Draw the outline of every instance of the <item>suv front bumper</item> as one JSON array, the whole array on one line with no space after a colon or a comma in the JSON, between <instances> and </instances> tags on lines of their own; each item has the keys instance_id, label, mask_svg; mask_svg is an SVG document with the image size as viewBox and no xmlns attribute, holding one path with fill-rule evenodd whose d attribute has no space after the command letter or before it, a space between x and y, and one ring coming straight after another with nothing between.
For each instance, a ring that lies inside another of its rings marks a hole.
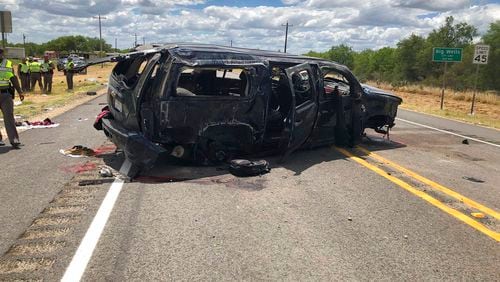
<instances>
[{"instance_id":1,"label":"suv front bumper","mask_svg":"<svg viewBox=\"0 0 500 282\"><path fill-rule=\"evenodd\" d=\"M164 148L150 141L150 140L143 136L141 132L130 131L124 128L112 119L103 118L102 121L103 129L107 137L119 148L124 152L128 168L127 171L119 171L129 177L133 177L141 170L146 170L151 168L161 153L165 152Z\"/></svg>"}]
</instances>

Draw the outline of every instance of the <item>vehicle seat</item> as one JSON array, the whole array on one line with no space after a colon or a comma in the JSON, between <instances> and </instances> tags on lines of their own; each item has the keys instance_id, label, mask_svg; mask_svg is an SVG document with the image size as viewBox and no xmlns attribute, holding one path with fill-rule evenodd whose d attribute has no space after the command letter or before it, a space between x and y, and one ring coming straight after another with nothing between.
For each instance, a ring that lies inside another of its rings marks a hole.
<instances>
[{"instance_id":1,"label":"vehicle seat","mask_svg":"<svg viewBox=\"0 0 500 282\"><path fill-rule=\"evenodd\" d=\"M245 97L247 94L247 90L249 89L248 84L247 72L244 69L240 74L239 76L240 80L240 97Z\"/></svg>"},{"instance_id":2,"label":"vehicle seat","mask_svg":"<svg viewBox=\"0 0 500 282\"><path fill-rule=\"evenodd\" d=\"M216 95L216 89L215 85L216 81L216 71L214 70L202 70L195 75L196 89L195 93L197 93L197 95Z\"/></svg>"}]
</instances>

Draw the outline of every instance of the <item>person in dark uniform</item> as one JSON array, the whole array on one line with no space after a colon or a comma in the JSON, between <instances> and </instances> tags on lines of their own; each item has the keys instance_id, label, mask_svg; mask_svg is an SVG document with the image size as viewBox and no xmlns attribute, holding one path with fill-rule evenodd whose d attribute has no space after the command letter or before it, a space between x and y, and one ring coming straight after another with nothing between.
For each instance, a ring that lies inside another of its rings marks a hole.
<instances>
[{"instance_id":1,"label":"person in dark uniform","mask_svg":"<svg viewBox=\"0 0 500 282\"><path fill-rule=\"evenodd\" d=\"M34 91L37 83L37 81L41 91L43 92L43 87L41 79L41 63L36 59L34 59L29 65L30 74L31 82L31 90Z\"/></svg>"},{"instance_id":2,"label":"person in dark uniform","mask_svg":"<svg viewBox=\"0 0 500 282\"><path fill-rule=\"evenodd\" d=\"M26 58L23 58L19 64L18 65L18 75L21 81L21 88L23 92L27 92L30 91L30 84L29 69L29 65Z\"/></svg>"},{"instance_id":3,"label":"person in dark uniform","mask_svg":"<svg viewBox=\"0 0 500 282\"><path fill-rule=\"evenodd\" d=\"M67 62L65 66L65 72L68 89L66 90L71 91L73 90L73 84L74 66L73 59L70 57L68 57Z\"/></svg>"},{"instance_id":4,"label":"person in dark uniform","mask_svg":"<svg viewBox=\"0 0 500 282\"><path fill-rule=\"evenodd\" d=\"M43 81L43 93L51 93L53 77L54 64L51 60L50 61L48 56L44 56L44 59L41 65L41 70Z\"/></svg>"},{"instance_id":5,"label":"person in dark uniform","mask_svg":"<svg viewBox=\"0 0 500 282\"><path fill-rule=\"evenodd\" d=\"M24 97L17 78L14 73L12 62L4 57L4 53L3 49L0 49L0 109L2 112L5 126L9 141L13 148L17 148L21 145L15 124L14 111L14 105L13 101L16 89L18 93L20 100L23 101ZM0 131L0 146L4 146L3 136L2 136Z\"/></svg>"}]
</instances>

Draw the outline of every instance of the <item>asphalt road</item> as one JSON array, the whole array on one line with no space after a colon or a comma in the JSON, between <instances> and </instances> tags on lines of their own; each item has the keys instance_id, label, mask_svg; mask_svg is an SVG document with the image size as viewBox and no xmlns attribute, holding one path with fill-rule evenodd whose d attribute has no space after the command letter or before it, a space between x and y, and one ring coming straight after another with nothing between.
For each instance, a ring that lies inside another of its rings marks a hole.
<instances>
[{"instance_id":1,"label":"asphalt road","mask_svg":"<svg viewBox=\"0 0 500 282\"><path fill-rule=\"evenodd\" d=\"M473 141L463 145L464 138L413 124L419 123L500 145L500 132L494 130L400 110L399 117L412 123L399 120L388 140L370 131L361 148L344 150L330 147L294 153L285 164L279 164L271 157L272 171L260 177L238 178L217 167L183 167L160 164L138 181L124 184L88 264L77 264L83 272L83 281L122 280L388 280L500 280L500 249L495 236L500 230L497 216L500 206L500 147ZM123 159L120 155L106 154L98 158L73 159L62 155L57 150L81 143L96 148L107 144L102 133L90 127L103 99L99 98L59 117L60 128L24 131L20 137L26 145L19 151L2 151L0 161L5 164L0 181L9 185L0 189L1 205L0 279L32 279L59 280L66 271L111 184L77 186L79 180L96 178L96 167L105 163L118 170ZM177 178L188 178L192 180L177 182L165 182ZM486 217L480 219L470 215L478 211ZM75 169L88 167L77 173Z\"/></svg>"}]
</instances>

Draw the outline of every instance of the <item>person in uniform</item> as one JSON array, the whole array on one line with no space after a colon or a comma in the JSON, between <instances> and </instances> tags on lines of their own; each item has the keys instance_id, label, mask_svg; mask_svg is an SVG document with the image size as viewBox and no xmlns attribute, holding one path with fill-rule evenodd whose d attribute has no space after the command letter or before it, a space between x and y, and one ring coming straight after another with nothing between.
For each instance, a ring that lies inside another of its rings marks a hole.
<instances>
[{"instance_id":1,"label":"person in uniform","mask_svg":"<svg viewBox=\"0 0 500 282\"><path fill-rule=\"evenodd\" d=\"M13 148L17 148L21 145L15 124L13 99L16 91L18 92L20 100L24 100L23 92L20 87L18 79L15 75L12 62L4 57L4 53L3 49L0 49L0 109L3 115L4 122L9 141ZM3 136L2 136L0 131L0 146L4 146Z\"/></svg>"},{"instance_id":2,"label":"person in uniform","mask_svg":"<svg viewBox=\"0 0 500 282\"><path fill-rule=\"evenodd\" d=\"M51 61L47 55L45 55L43 61L41 65L41 71L43 79L43 93L51 93L54 69L54 63Z\"/></svg>"},{"instance_id":3,"label":"person in uniform","mask_svg":"<svg viewBox=\"0 0 500 282\"><path fill-rule=\"evenodd\" d=\"M33 91L35 90L35 86L37 81L41 91L43 92L43 87L41 79L41 64L42 63L38 62L38 59L34 59L32 63L29 64L30 75L31 81L31 90Z\"/></svg>"},{"instance_id":4,"label":"person in uniform","mask_svg":"<svg viewBox=\"0 0 500 282\"><path fill-rule=\"evenodd\" d=\"M30 91L30 84L29 69L29 65L26 58L23 58L19 64L18 65L18 75L21 81L21 88L23 92L27 92Z\"/></svg>"},{"instance_id":5,"label":"person in uniform","mask_svg":"<svg viewBox=\"0 0 500 282\"><path fill-rule=\"evenodd\" d=\"M28 73L28 83L27 81L28 87L28 92L31 92L32 91L31 84L31 76L29 71ZM30 64L33 63L33 57L29 56L31 57L28 57L28 60L27 63L29 69Z\"/></svg>"},{"instance_id":6,"label":"person in uniform","mask_svg":"<svg viewBox=\"0 0 500 282\"><path fill-rule=\"evenodd\" d=\"M65 72L68 89L66 90L71 91L73 90L73 84L74 66L73 59L70 57L68 57L64 72Z\"/></svg>"}]
</instances>

